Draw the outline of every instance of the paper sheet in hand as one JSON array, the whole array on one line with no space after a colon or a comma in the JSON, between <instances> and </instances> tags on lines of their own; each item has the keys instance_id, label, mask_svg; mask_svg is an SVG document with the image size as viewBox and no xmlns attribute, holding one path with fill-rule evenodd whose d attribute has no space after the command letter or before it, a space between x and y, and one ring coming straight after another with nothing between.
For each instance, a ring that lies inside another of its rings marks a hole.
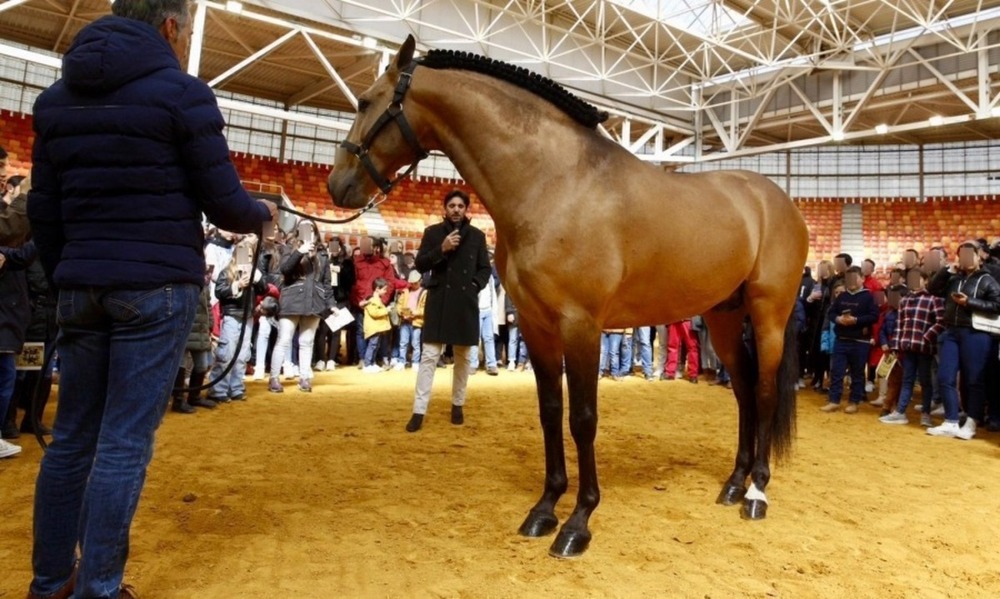
<instances>
[{"instance_id":1,"label":"paper sheet in hand","mask_svg":"<svg viewBox=\"0 0 1000 599\"><path fill-rule=\"evenodd\" d=\"M355 322L354 316L347 308L342 308L335 314L331 315L325 319L325 321L332 333L350 324Z\"/></svg>"}]
</instances>

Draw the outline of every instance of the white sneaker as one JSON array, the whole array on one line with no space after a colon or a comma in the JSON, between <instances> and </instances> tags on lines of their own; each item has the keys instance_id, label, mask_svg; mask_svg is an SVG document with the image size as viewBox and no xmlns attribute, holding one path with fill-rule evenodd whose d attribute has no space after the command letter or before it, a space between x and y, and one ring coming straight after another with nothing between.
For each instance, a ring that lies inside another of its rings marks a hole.
<instances>
[{"instance_id":1,"label":"white sneaker","mask_svg":"<svg viewBox=\"0 0 1000 599\"><path fill-rule=\"evenodd\" d=\"M401 362L398 362L393 365L392 370L397 371L403 371L405 368L405 364Z\"/></svg>"},{"instance_id":2,"label":"white sneaker","mask_svg":"<svg viewBox=\"0 0 1000 599\"><path fill-rule=\"evenodd\" d=\"M253 376L252 374L251 380L254 381L261 381L265 379L263 369L256 369L256 367Z\"/></svg>"},{"instance_id":3,"label":"white sneaker","mask_svg":"<svg viewBox=\"0 0 1000 599\"><path fill-rule=\"evenodd\" d=\"M336 368L336 364L335 360L332 359L327 361L325 367L326 367L326 371L334 371Z\"/></svg>"},{"instance_id":4,"label":"white sneaker","mask_svg":"<svg viewBox=\"0 0 1000 599\"><path fill-rule=\"evenodd\" d=\"M509 372L514 372L516 368L516 365L513 363L509 363L507 370Z\"/></svg>"},{"instance_id":5,"label":"white sneaker","mask_svg":"<svg viewBox=\"0 0 1000 599\"><path fill-rule=\"evenodd\" d=\"M884 403L884 399L883 398L879 398L875 400L870 402L870 406L873 407L883 407Z\"/></svg>"},{"instance_id":6,"label":"white sneaker","mask_svg":"<svg viewBox=\"0 0 1000 599\"><path fill-rule=\"evenodd\" d=\"M889 414L885 416L880 417L879 421L885 424L896 424L903 425L908 424L908 419L905 414L894 411Z\"/></svg>"},{"instance_id":7,"label":"white sneaker","mask_svg":"<svg viewBox=\"0 0 1000 599\"><path fill-rule=\"evenodd\" d=\"M941 405L936 406L938 407L933 408L930 414L933 416L944 416L945 414L945 410L943 404Z\"/></svg>"},{"instance_id":8,"label":"white sneaker","mask_svg":"<svg viewBox=\"0 0 1000 599\"><path fill-rule=\"evenodd\" d=\"M325 362L323 361L318 361L313 367L313 371L321 372L325 370Z\"/></svg>"},{"instance_id":9,"label":"white sneaker","mask_svg":"<svg viewBox=\"0 0 1000 599\"><path fill-rule=\"evenodd\" d=\"M929 428L926 430L927 434L934 436L954 438L958 436L960 430L961 430L957 422L944 421L940 426Z\"/></svg>"},{"instance_id":10,"label":"white sneaker","mask_svg":"<svg viewBox=\"0 0 1000 599\"><path fill-rule=\"evenodd\" d=\"M866 393L870 393L874 391L874 384L871 382L866 382L865 387L865 391Z\"/></svg>"},{"instance_id":11,"label":"white sneaker","mask_svg":"<svg viewBox=\"0 0 1000 599\"><path fill-rule=\"evenodd\" d=\"M0 439L0 458L5 458L12 457L19 454L22 450L20 446L10 443L4 440Z\"/></svg>"},{"instance_id":12,"label":"white sneaker","mask_svg":"<svg viewBox=\"0 0 1000 599\"><path fill-rule=\"evenodd\" d=\"M921 414L921 418L920 420L921 426L926 427L933 427L933 422L930 414Z\"/></svg>"},{"instance_id":13,"label":"white sneaker","mask_svg":"<svg viewBox=\"0 0 1000 599\"><path fill-rule=\"evenodd\" d=\"M382 368L375 364L371 364L373 365L365 366L361 371L368 374L380 373L382 372Z\"/></svg>"},{"instance_id":14,"label":"white sneaker","mask_svg":"<svg viewBox=\"0 0 1000 599\"><path fill-rule=\"evenodd\" d=\"M971 418L967 418L964 426L960 428L956 436L958 438L964 440L970 440L976 435L976 421Z\"/></svg>"},{"instance_id":15,"label":"white sneaker","mask_svg":"<svg viewBox=\"0 0 1000 599\"><path fill-rule=\"evenodd\" d=\"M289 363L285 363L282 367L282 371L283 377L287 380L293 379L298 376L298 368L293 364Z\"/></svg>"}]
</instances>

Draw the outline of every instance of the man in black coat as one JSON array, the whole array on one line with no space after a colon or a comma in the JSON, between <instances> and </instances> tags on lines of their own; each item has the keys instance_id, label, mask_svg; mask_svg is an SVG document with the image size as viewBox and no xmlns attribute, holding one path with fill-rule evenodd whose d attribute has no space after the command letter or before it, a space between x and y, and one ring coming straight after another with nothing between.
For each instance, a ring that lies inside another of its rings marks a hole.
<instances>
[{"instance_id":1,"label":"man in black coat","mask_svg":"<svg viewBox=\"0 0 1000 599\"><path fill-rule=\"evenodd\" d=\"M413 414L405 429L412 433L420 429L428 406L437 362L446 345L452 344L454 353L454 362L451 422L460 426L464 421L463 408L470 367L468 359L470 348L479 342L479 323L478 294L488 283L491 271L484 232L471 225L466 215L470 200L466 193L454 189L444 197L445 218L442 223L428 227L425 231L415 261L415 268L422 273L429 273L422 339L423 346L417 378Z\"/></svg>"}]
</instances>

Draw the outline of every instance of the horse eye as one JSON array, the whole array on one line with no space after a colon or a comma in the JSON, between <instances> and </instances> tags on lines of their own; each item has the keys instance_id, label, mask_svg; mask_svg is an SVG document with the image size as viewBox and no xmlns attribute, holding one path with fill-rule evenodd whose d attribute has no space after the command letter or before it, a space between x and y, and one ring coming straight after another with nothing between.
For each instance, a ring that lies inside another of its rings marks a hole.
<instances>
[{"instance_id":1,"label":"horse eye","mask_svg":"<svg viewBox=\"0 0 1000 599\"><path fill-rule=\"evenodd\" d=\"M359 99L358 104L357 111L362 112L366 111L370 105L370 101L363 99Z\"/></svg>"}]
</instances>

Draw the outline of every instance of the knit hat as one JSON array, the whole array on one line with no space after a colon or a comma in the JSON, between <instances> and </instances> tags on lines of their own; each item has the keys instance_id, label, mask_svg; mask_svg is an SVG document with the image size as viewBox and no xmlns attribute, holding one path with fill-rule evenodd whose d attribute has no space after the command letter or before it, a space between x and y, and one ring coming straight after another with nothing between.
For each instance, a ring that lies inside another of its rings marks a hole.
<instances>
[{"instance_id":1,"label":"knit hat","mask_svg":"<svg viewBox=\"0 0 1000 599\"><path fill-rule=\"evenodd\" d=\"M409 283L419 283L421 280L421 274L416 270L411 270L409 274L407 279Z\"/></svg>"}]
</instances>

